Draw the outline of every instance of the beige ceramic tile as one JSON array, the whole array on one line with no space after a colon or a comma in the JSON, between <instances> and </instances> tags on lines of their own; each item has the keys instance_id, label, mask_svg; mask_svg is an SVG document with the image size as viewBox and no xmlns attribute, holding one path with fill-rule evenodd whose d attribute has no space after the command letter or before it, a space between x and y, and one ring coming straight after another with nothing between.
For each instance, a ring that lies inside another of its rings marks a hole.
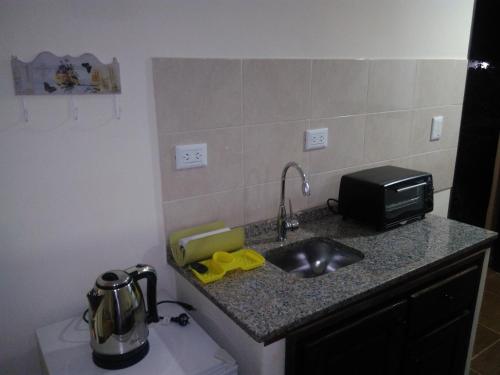
<instances>
[{"instance_id":1,"label":"beige ceramic tile","mask_svg":"<svg viewBox=\"0 0 500 375\"><path fill-rule=\"evenodd\" d=\"M224 192L174 201L163 203L166 231L168 234L173 231L190 227L218 220L224 220L227 226L235 226L242 225L244 220L243 211L244 194L243 190L236 190L234 191Z\"/></svg>"},{"instance_id":2,"label":"beige ceramic tile","mask_svg":"<svg viewBox=\"0 0 500 375\"><path fill-rule=\"evenodd\" d=\"M265 184L252 186L245 189L245 223L249 223L266 219L275 218L277 215L280 197L281 187L281 182L274 182ZM307 208L307 197L303 196L301 191L302 183L300 178L287 178L285 195L287 211L288 209L288 202L291 198L294 212Z\"/></svg>"},{"instance_id":3,"label":"beige ceramic tile","mask_svg":"<svg viewBox=\"0 0 500 375\"><path fill-rule=\"evenodd\" d=\"M435 192L447 189L452 187L455 164L456 152L456 148L452 149L428 153L411 157L411 168L417 170L428 172L432 174L434 187Z\"/></svg>"},{"instance_id":4,"label":"beige ceramic tile","mask_svg":"<svg viewBox=\"0 0 500 375\"><path fill-rule=\"evenodd\" d=\"M443 149L457 147L460 127L460 123L462 106L447 106L445 107L429 108L416 110L413 117L411 141L411 154L417 154ZM430 141L432 118L435 116L443 116L443 126L441 139L437 141Z\"/></svg>"},{"instance_id":5,"label":"beige ceramic tile","mask_svg":"<svg viewBox=\"0 0 500 375\"><path fill-rule=\"evenodd\" d=\"M318 174L314 174L310 177L311 185L311 194L308 200L308 208L327 205L326 204L327 199L331 198L338 199L339 189L341 177L346 174L353 173L370 167L366 166L357 166L355 167L349 168Z\"/></svg>"},{"instance_id":6,"label":"beige ceramic tile","mask_svg":"<svg viewBox=\"0 0 500 375\"><path fill-rule=\"evenodd\" d=\"M160 166L162 174L162 188L164 201L168 201L238 188L243 186L242 167L242 128L228 128L222 129L170 134L160 146ZM194 143L207 143L207 157L208 163L207 167L180 170L175 169L175 146Z\"/></svg>"},{"instance_id":7,"label":"beige ceramic tile","mask_svg":"<svg viewBox=\"0 0 500 375\"><path fill-rule=\"evenodd\" d=\"M478 371L475 373L482 375L496 375L500 374L500 341L496 341L488 350L486 350L472 360L471 365L472 368Z\"/></svg>"},{"instance_id":8,"label":"beige ceramic tile","mask_svg":"<svg viewBox=\"0 0 500 375\"><path fill-rule=\"evenodd\" d=\"M484 292L480 315L479 322L484 326L500 334L500 297L498 294L487 291Z\"/></svg>"},{"instance_id":9,"label":"beige ceramic tile","mask_svg":"<svg viewBox=\"0 0 500 375\"><path fill-rule=\"evenodd\" d=\"M404 158L389 160L373 163L363 166L363 169L374 168L384 166L394 166L404 168L411 168L411 158L409 157L404 157Z\"/></svg>"},{"instance_id":10,"label":"beige ceramic tile","mask_svg":"<svg viewBox=\"0 0 500 375\"><path fill-rule=\"evenodd\" d=\"M409 154L409 147L411 128L412 113L409 111L403 111L401 112L392 112L368 115L366 119L365 144L365 162L370 163L401 158Z\"/></svg>"},{"instance_id":11,"label":"beige ceramic tile","mask_svg":"<svg viewBox=\"0 0 500 375\"><path fill-rule=\"evenodd\" d=\"M326 172L328 173L316 174L312 175L310 179L311 191L311 195L308 200L308 207L325 206L327 199L332 198L337 199L339 190L340 179L342 175L351 172L341 171Z\"/></svg>"},{"instance_id":12,"label":"beige ceramic tile","mask_svg":"<svg viewBox=\"0 0 500 375\"><path fill-rule=\"evenodd\" d=\"M368 84L368 68L369 64L368 60L314 60L312 66L312 80L311 84L312 110L312 118L324 118L364 113L366 108L366 99Z\"/></svg>"},{"instance_id":13,"label":"beige ceramic tile","mask_svg":"<svg viewBox=\"0 0 500 375\"><path fill-rule=\"evenodd\" d=\"M280 123L267 125L247 126L243 128L244 157L243 162L244 168L245 186L280 180L282 171L286 163L290 161L295 161L300 164L307 172L308 167L307 162L307 154L303 151L304 133L306 126L305 120L300 122ZM289 171L288 176L298 176L294 169Z\"/></svg>"},{"instance_id":14,"label":"beige ceramic tile","mask_svg":"<svg viewBox=\"0 0 500 375\"><path fill-rule=\"evenodd\" d=\"M476 335L473 348L473 355L475 355L482 351L488 347L492 344L500 339L500 335L496 333L488 328L478 323Z\"/></svg>"},{"instance_id":15,"label":"beige ceramic tile","mask_svg":"<svg viewBox=\"0 0 500 375\"><path fill-rule=\"evenodd\" d=\"M364 148L365 116L352 116L323 120L310 120L309 127L313 129L318 128L328 128L329 132L328 137L328 146L323 149L308 151L310 159L310 169L312 173L326 172L361 164L363 163Z\"/></svg>"},{"instance_id":16,"label":"beige ceramic tile","mask_svg":"<svg viewBox=\"0 0 500 375\"><path fill-rule=\"evenodd\" d=\"M300 120L308 117L310 76L310 60L287 60L257 59L257 60L243 60L244 114L245 124L266 123L290 120Z\"/></svg>"},{"instance_id":17,"label":"beige ceramic tile","mask_svg":"<svg viewBox=\"0 0 500 375\"><path fill-rule=\"evenodd\" d=\"M485 289L486 290L492 293L497 294L500 298L500 273L493 270L494 269L489 269L487 275Z\"/></svg>"},{"instance_id":18,"label":"beige ceramic tile","mask_svg":"<svg viewBox=\"0 0 500 375\"><path fill-rule=\"evenodd\" d=\"M391 160L389 165L395 166L403 168L411 168L411 158L407 157L406 158L398 159L392 161Z\"/></svg>"},{"instance_id":19,"label":"beige ceramic tile","mask_svg":"<svg viewBox=\"0 0 500 375\"><path fill-rule=\"evenodd\" d=\"M414 89L415 85L416 67L416 60L370 60L368 93L367 106L368 113L408 109L412 107Z\"/></svg>"},{"instance_id":20,"label":"beige ceramic tile","mask_svg":"<svg viewBox=\"0 0 500 375\"><path fill-rule=\"evenodd\" d=\"M444 106L442 105L462 104L465 84L467 62L464 60L419 60L417 67L417 74L415 96L415 107Z\"/></svg>"},{"instance_id":21,"label":"beige ceramic tile","mask_svg":"<svg viewBox=\"0 0 500 375\"><path fill-rule=\"evenodd\" d=\"M241 60L216 59L154 58L153 63L153 76L157 118L159 132L165 132L186 131L200 129L209 129L232 126L241 124Z\"/></svg>"}]
</instances>

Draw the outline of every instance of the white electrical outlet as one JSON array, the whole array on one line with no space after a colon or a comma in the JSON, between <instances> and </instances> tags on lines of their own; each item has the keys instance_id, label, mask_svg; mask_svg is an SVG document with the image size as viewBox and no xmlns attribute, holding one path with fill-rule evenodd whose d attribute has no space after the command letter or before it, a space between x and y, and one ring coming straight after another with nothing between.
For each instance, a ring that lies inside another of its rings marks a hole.
<instances>
[{"instance_id":1,"label":"white electrical outlet","mask_svg":"<svg viewBox=\"0 0 500 375\"><path fill-rule=\"evenodd\" d=\"M207 143L201 144L179 145L175 147L176 166L176 170L208 166L207 165Z\"/></svg>"},{"instance_id":2,"label":"white electrical outlet","mask_svg":"<svg viewBox=\"0 0 500 375\"><path fill-rule=\"evenodd\" d=\"M318 149L324 148L328 146L328 128L322 128L318 129L310 129L306 130L305 135L305 150L309 150Z\"/></svg>"},{"instance_id":3,"label":"white electrical outlet","mask_svg":"<svg viewBox=\"0 0 500 375\"><path fill-rule=\"evenodd\" d=\"M444 118L443 116L436 116L432 118L430 141L436 141L440 139L442 135L442 129Z\"/></svg>"}]
</instances>

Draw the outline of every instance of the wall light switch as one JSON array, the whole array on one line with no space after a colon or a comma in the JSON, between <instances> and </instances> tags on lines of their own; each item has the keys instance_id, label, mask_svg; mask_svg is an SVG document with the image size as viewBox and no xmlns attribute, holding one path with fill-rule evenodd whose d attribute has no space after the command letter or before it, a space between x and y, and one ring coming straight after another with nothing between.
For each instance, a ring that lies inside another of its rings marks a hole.
<instances>
[{"instance_id":1,"label":"wall light switch","mask_svg":"<svg viewBox=\"0 0 500 375\"><path fill-rule=\"evenodd\" d=\"M440 139L442 134L442 129L444 118L443 116L436 116L432 118L430 141L436 141Z\"/></svg>"},{"instance_id":2,"label":"wall light switch","mask_svg":"<svg viewBox=\"0 0 500 375\"><path fill-rule=\"evenodd\" d=\"M305 137L305 150L309 150L318 149L324 148L328 146L328 128L322 128L318 129L310 129L306 130Z\"/></svg>"},{"instance_id":3,"label":"wall light switch","mask_svg":"<svg viewBox=\"0 0 500 375\"><path fill-rule=\"evenodd\" d=\"M201 144L179 145L175 147L176 166L176 170L193 168L207 166L207 143Z\"/></svg>"}]
</instances>

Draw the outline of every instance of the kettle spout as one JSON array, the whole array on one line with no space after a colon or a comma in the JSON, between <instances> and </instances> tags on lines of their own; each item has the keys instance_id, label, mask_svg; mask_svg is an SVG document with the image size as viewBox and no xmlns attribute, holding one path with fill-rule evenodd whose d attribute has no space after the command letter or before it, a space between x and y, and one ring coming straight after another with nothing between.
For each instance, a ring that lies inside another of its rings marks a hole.
<instances>
[{"instance_id":1,"label":"kettle spout","mask_svg":"<svg viewBox=\"0 0 500 375\"><path fill-rule=\"evenodd\" d=\"M89 303L89 307L91 311L91 312L93 316L95 312L99 306L103 297L103 296L98 294L98 292L94 289L93 289L87 294L87 298Z\"/></svg>"}]
</instances>

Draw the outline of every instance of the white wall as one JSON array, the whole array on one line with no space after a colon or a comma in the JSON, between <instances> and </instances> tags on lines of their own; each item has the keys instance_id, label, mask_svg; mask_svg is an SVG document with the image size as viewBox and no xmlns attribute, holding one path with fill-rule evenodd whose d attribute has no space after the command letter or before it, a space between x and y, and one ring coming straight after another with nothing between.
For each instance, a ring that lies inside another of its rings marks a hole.
<instances>
[{"instance_id":1,"label":"white wall","mask_svg":"<svg viewBox=\"0 0 500 375\"><path fill-rule=\"evenodd\" d=\"M151 56L220 57L335 57L466 58L473 0L309 0L213 0L207 1L163 0L85 0L3 0L0 4L0 214L0 374L35 374L38 370L34 342L34 328L80 313L85 307L85 294L99 273L109 268L123 268L139 261L153 264L160 271L160 282L167 286L169 277L164 258L164 245L151 66ZM31 122L22 123L19 98L14 97L9 57L14 54L26 62L45 49L60 55L93 52L106 63L116 56L121 64L123 94L119 98L124 112L121 121L112 119L112 101L110 97L78 97L74 99L80 108L79 121L69 119L68 98L26 97Z\"/></svg>"},{"instance_id":2,"label":"white wall","mask_svg":"<svg viewBox=\"0 0 500 375\"><path fill-rule=\"evenodd\" d=\"M434 209L431 213L438 216L447 217L448 217L448 208L451 190L447 189L436 193L434 195Z\"/></svg>"}]
</instances>

